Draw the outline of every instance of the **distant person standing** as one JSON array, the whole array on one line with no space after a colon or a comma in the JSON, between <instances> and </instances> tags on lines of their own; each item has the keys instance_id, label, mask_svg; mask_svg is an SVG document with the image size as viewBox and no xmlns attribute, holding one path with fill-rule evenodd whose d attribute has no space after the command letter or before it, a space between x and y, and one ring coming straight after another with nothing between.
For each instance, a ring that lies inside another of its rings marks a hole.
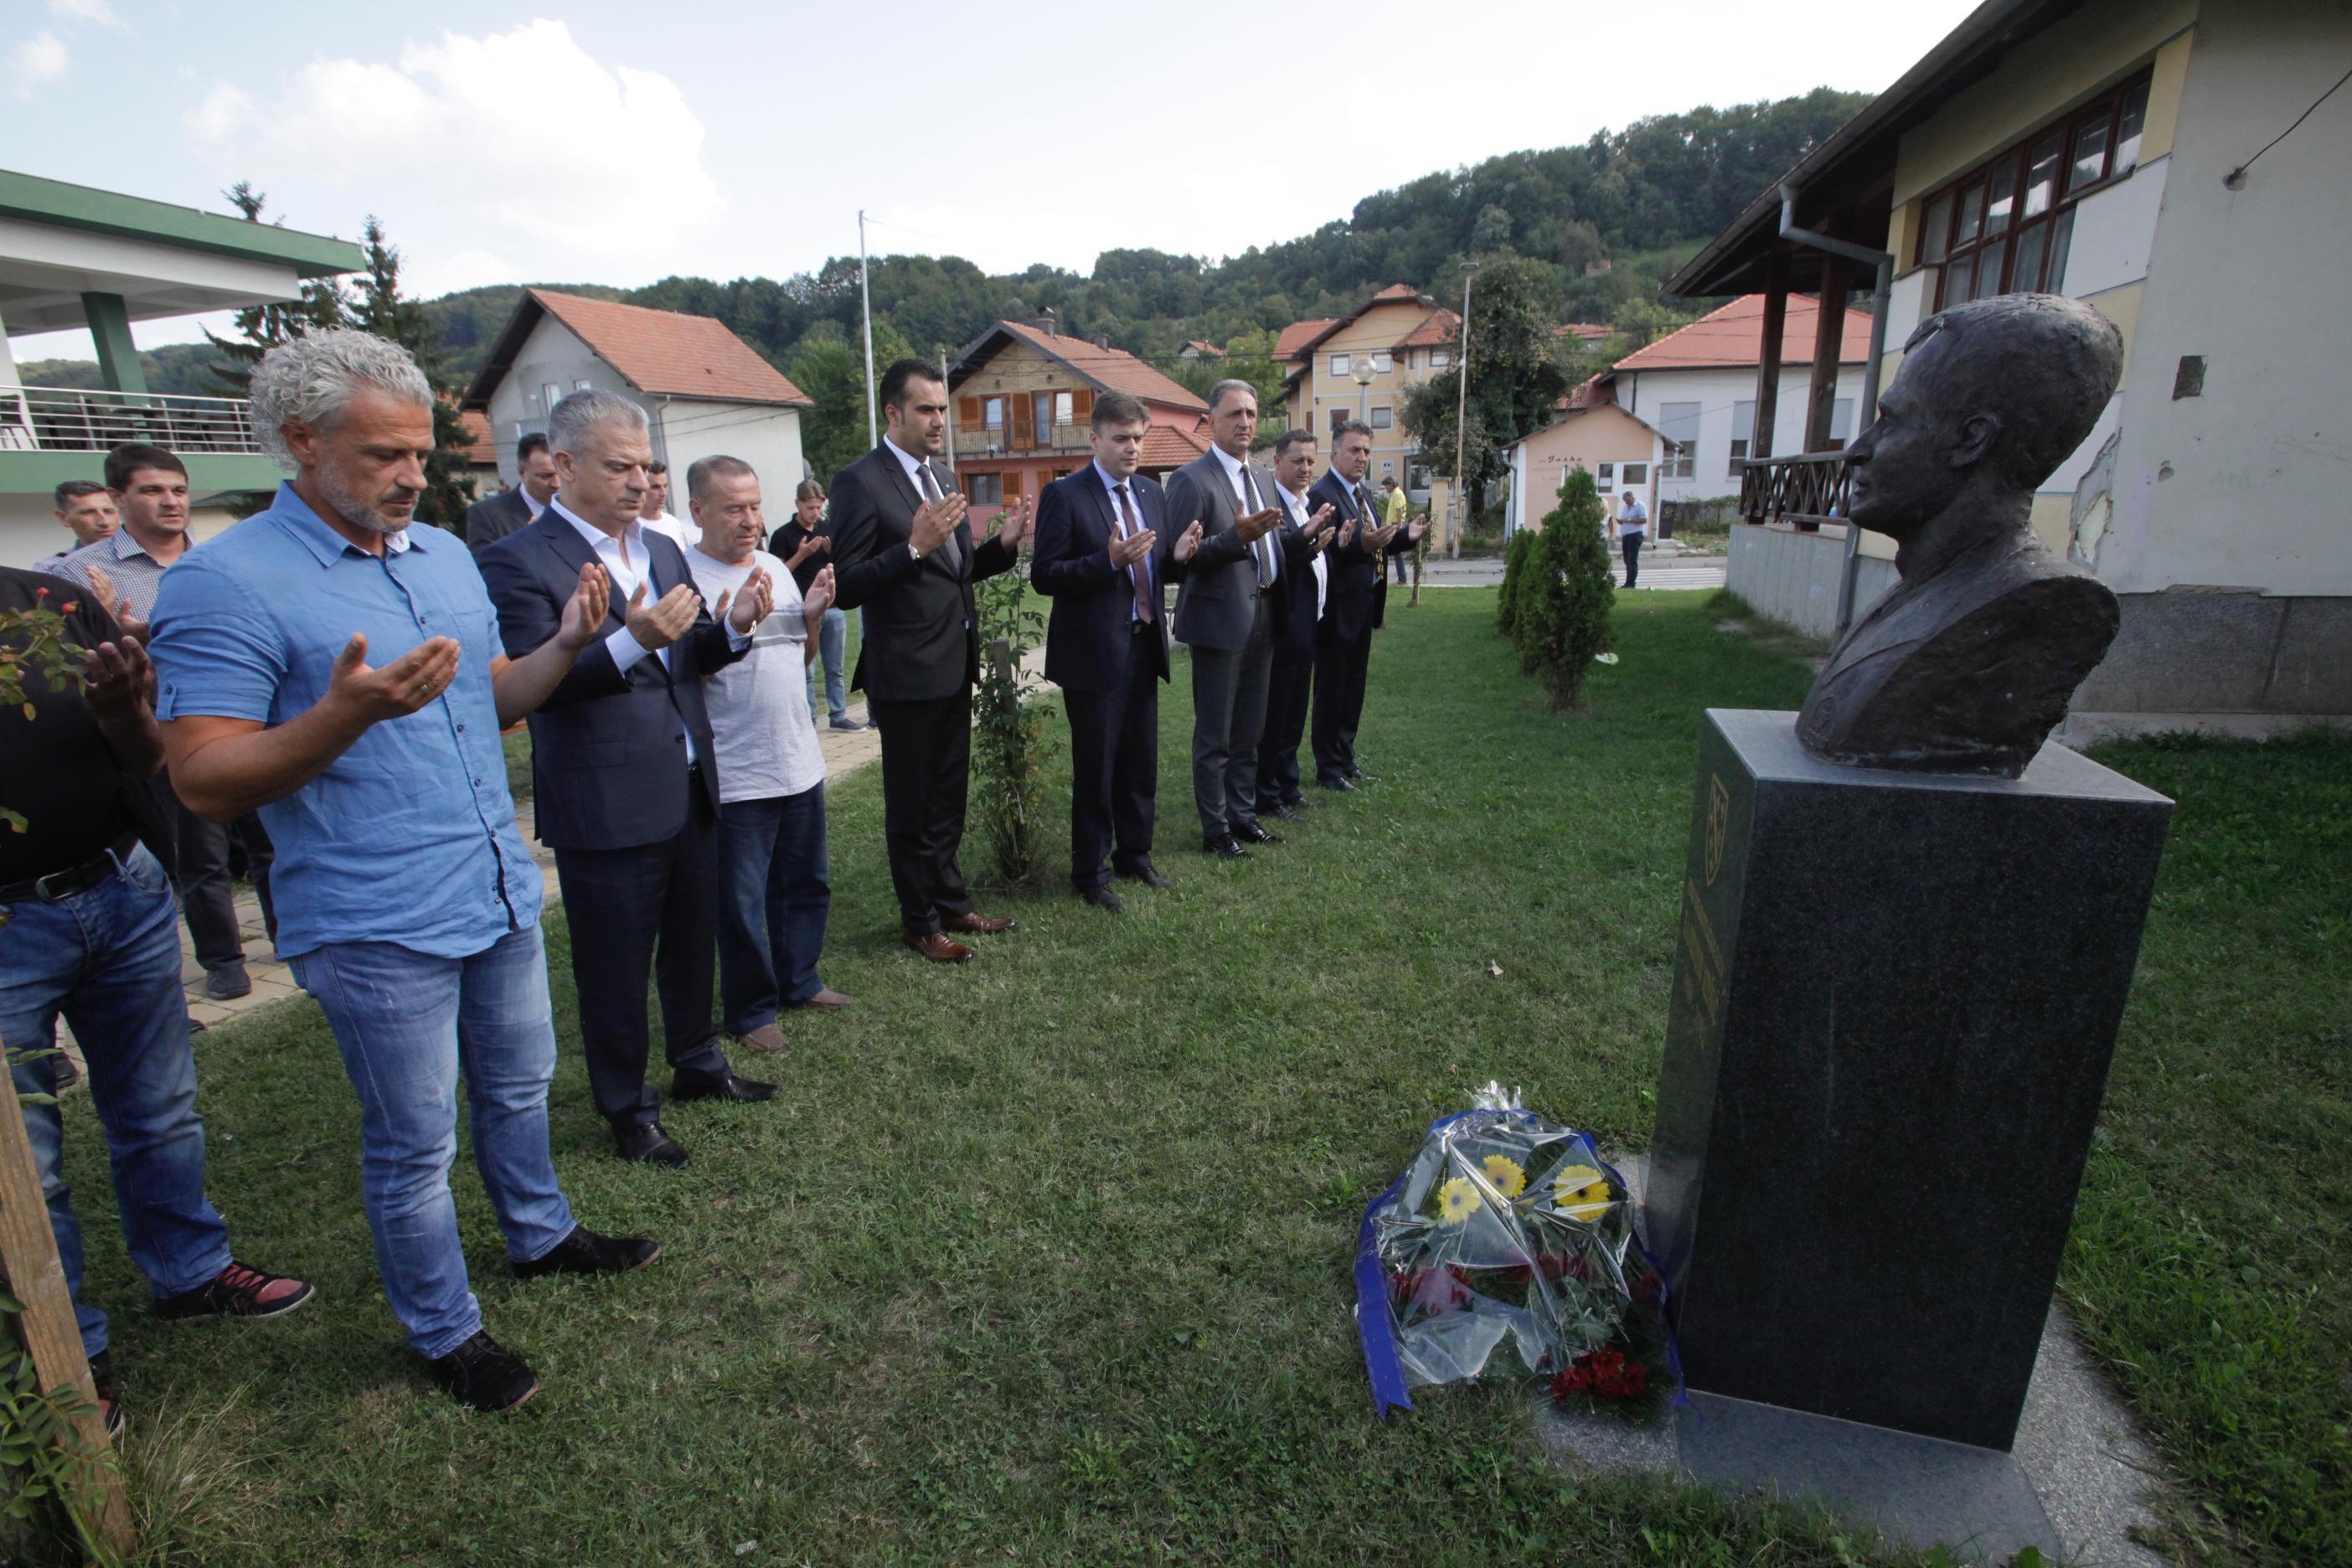
<instances>
[{"instance_id":1,"label":"distant person standing","mask_svg":"<svg viewBox=\"0 0 2352 1568\"><path fill-rule=\"evenodd\" d=\"M185 468L172 453L152 446L131 444L115 448L106 458L107 485L123 523L118 531L68 554L55 568L58 574L91 588L133 637L144 636L162 583L189 551L189 486ZM274 854L258 816L247 811L224 825L200 816L181 804L167 775L161 785L173 820L175 884L198 963L205 972L205 994L215 1002L241 998L253 989L234 904L230 861L231 837L240 845L270 940L276 943L277 921L270 879Z\"/></svg>"},{"instance_id":2,"label":"distant person standing","mask_svg":"<svg viewBox=\"0 0 2352 1568\"><path fill-rule=\"evenodd\" d=\"M119 511L104 484L93 480L79 479L61 482L54 491L55 515L59 524L71 531L75 542L59 552L34 563L30 571L51 574L70 552L110 537L119 529Z\"/></svg>"},{"instance_id":3,"label":"distant person standing","mask_svg":"<svg viewBox=\"0 0 2352 1568\"><path fill-rule=\"evenodd\" d=\"M1381 521L1386 527L1398 528L1408 521L1411 501L1392 474L1382 480L1382 500ZM1406 552L1401 552L1391 556L1396 584L1404 585L1409 582Z\"/></svg>"},{"instance_id":4,"label":"distant person standing","mask_svg":"<svg viewBox=\"0 0 2352 1568\"><path fill-rule=\"evenodd\" d=\"M1639 554L1646 537L1647 512L1635 490L1622 491L1617 514L1612 523L1612 533L1621 543L1626 572L1625 589L1634 588L1638 574Z\"/></svg>"},{"instance_id":5,"label":"distant person standing","mask_svg":"<svg viewBox=\"0 0 2352 1568\"><path fill-rule=\"evenodd\" d=\"M533 522L553 497L557 485L557 472L545 434L534 433L522 437L517 446L519 481L515 487L471 504L467 512L463 531L467 546L478 558L491 544Z\"/></svg>"},{"instance_id":6,"label":"distant person standing","mask_svg":"<svg viewBox=\"0 0 2352 1568\"><path fill-rule=\"evenodd\" d=\"M667 510L669 482L667 462L657 459L647 465L648 482L640 505L640 521L646 528L663 534L685 549L693 537L683 521Z\"/></svg>"},{"instance_id":7,"label":"distant person standing","mask_svg":"<svg viewBox=\"0 0 2352 1568\"><path fill-rule=\"evenodd\" d=\"M823 484L814 478L802 480L795 489L794 515L772 533L767 547L793 576L803 598L809 595L819 573L829 563L831 541L825 533L826 492ZM829 729L838 731L859 732L868 726L849 717L846 711L845 611L830 603L824 612L816 650L823 662ZM816 699L816 661L811 660L808 670L809 699L813 716Z\"/></svg>"},{"instance_id":8,"label":"distant person standing","mask_svg":"<svg viewBox=\"0 0 2352 1568\"><path fill-rule=\"evenodd\" d=\"M722 1026L751 1049L773 1053L787 1048L779 1026L780 1008L844 1008L851 999L824 984L816 971L830 908L824 756L805 698L807 664L833 585L829 569L819 568L806 599L781 560L760 548L764 531L758 475L741 459L717 454L698 459L688 471L689 509L699 532L685 557L705 600L718 604L743 592L754 572L765 572L774 590L773 610L753 627L746 657L707 677L705 695L720 779L718 944Z\"/></svg>"}]
</instances>

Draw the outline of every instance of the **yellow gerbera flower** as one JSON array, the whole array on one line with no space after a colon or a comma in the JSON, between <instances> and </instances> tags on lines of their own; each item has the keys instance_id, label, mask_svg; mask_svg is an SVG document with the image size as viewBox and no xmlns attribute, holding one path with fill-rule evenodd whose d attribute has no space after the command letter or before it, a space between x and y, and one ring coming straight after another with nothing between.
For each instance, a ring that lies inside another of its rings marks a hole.
<instances>
[{"instance_id":1,"label":"yellow gerbera flower","mask_svg":"<svg viewBox=\"0 0 2352 1568\"><path fill-rule=\"evenodd\" d=\"M1484 1201L1475 1189L1474 1183L1466 1177L1456 1177L1444 1182L1440 1193L1441 1222L1448 1224L1458 1224L1484 1206Z\"/></svg>"},{"instance_id":2,"label":"yellow gerbera flower","mask_svg":"<svg viewBox=\"0 0 2352 1568\"><path fill-rule=\"evenodd\" d=\"M1612 1200L1606 1180L1599 1171L1582 1164L1568 1164L1557 1170L1553 1178L1555 1204L1559 1210L1569 1217L1589 1223L1605 1212Z\"/></svg>"},{"instance_id":3,"label":"yellow gerbera flower","mask_svg":"<svg viewBox=\"0 0 2352 1568\"><path fill-rule=\"evenodd\" d=\"M1526 1183L1525 1172L1520 1165L1505 1156L1491 1153L1483 1160L1484 1174L1490 1184L1506 1198L1514 1197L1525 1189Z\"/></svg>"}]
</instances>

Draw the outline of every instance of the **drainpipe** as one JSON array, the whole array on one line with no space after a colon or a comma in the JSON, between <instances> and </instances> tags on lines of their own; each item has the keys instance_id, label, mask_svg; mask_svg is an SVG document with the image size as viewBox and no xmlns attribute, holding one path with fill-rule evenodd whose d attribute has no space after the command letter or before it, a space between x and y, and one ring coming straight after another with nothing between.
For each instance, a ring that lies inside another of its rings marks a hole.
<instances>
[{"instance_id":1,"label":"drainpipe","mask_svg":"<svg viewBox=\"0 0 2352 1568\"><path fill-rule=\"evenodd\" d=\"M1874 420L1879 388L1880 368L1885 350L1887 311L1895 256L1801 228L1795 223L1796 189L1785 182L1779 186L1782 205L1779 237L1875 268L1870 344L1864 373L1856 435ZM1859 527L1848 517L1836 611L1835 631L1842 636L1852 622L1858 565Z\"/></svg>"}]
</instances>

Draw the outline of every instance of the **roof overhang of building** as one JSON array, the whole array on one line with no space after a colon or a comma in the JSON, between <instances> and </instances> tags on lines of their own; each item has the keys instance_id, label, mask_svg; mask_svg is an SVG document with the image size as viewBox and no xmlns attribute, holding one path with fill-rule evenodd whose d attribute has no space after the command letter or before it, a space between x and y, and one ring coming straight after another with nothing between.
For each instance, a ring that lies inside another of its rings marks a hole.
<instances>
[{"instance_id":1,"label":"roof overhang of building","mask_svg":"<svg viewBox=\"0 0 2352 1568\"><path fill-rule=\"evenodd\" d=\"M1760 195L1661 287L1663 295L1675 299L1752 292L1763 289L1767 258L1777 248L1787 250L1790 288L1819 288L1824 254L1780 241L1782 184L1797 191L1795 220L1802 227L1874 247L1885 242L1897 154L1903 134L1933 115L1951 98L1990 75L2012 49L2081 7L2086 0L1986 0L1895 82Z\"/></svg>"}]
</instances>

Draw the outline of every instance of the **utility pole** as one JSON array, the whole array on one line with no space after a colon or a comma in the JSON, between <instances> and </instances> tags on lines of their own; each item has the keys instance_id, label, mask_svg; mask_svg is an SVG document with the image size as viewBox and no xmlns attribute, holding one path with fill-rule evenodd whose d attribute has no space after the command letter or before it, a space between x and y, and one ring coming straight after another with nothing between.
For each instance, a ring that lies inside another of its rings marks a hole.
<instances>
[{"instance_id":1,"label":"utility pole","mask_svg":"<svg viewBox=\"0 0 2352 1568\"><path fill-rule=\"evenodd\" d=\"M946 436L946 460L951 473L954 469L956 459L954 403L951 397L945 426ZM935 352L937 356L935 362L940 368L943 378L947 373L948 363L945 345L937 345Z\"/></svg>"},{"instance_id":2,"label":"utility pole","mask_svg":"<svg viewBox=\"0 0 2352 1568\"><path fill-rule=\"evenodd\" d=\"M876 392L870 298L867 271L866 216L861 208L858 213L860 260L860 283L862 311L864 320L864 353L870 447L879 447L878 418Z\"/></svg>"},{"instance_id":3,"label":"utility pole","mask_svg":"<svg viewBox=\"0 0 2352 1568\"><path fill-rule=\"evenodd\" d=\"M1449 505L1448 531L1448 554L1451 559L1459 559L1461 536L1467 521L1469 501L1464 474L1471 289L1479 262L1471 260L1462 263L1465 279L1464 303L1461 319L1461 338L1457 363L1457 446L1454 479L1454 500L1460 508Z\"/></svg>"}]
</instances>

